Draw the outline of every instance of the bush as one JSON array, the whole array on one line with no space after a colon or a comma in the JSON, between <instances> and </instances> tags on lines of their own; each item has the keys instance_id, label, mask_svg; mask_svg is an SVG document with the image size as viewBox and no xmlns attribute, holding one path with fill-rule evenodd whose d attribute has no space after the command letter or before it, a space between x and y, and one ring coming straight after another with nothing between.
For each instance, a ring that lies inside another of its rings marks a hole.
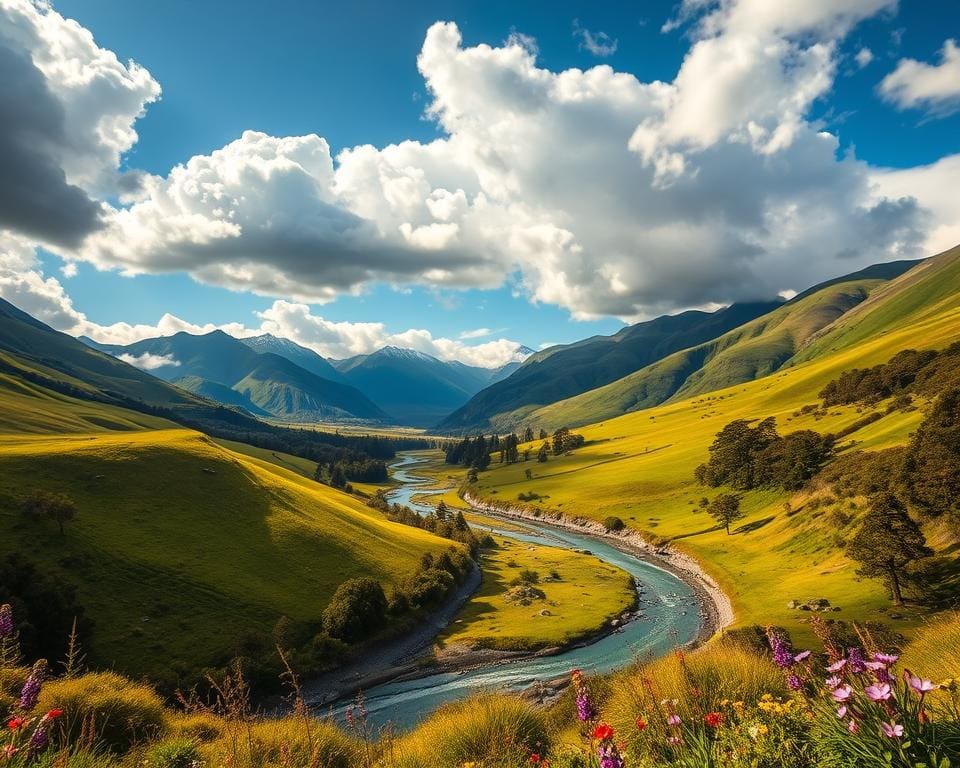
<instances>
[{"instance_id":1,"label":"bush","mask_svg":"<svg viewBox=\"0 0 960 768\"><path fill-rule=\"evenodd\" d=\"M201 748L201 754L209 766L231 765L237 768L260 766L283 766L287 768L349 768L358 764L355 760L360 752L359 743L328 721L289 717L278 719L268 719L251 723L230 722L228 732L216 742Z\"/></svg>"},{"instance_id":2,"label":"bush","mask_svg":"<svg viewBox=\"0 0 960 768\"><path fill-rule=\"evenodd\" d=\"M165 729L163 702L151 687L135 683L116 673L94 673L74 678L50 681L43 687L39 704L39 710L59 708L65 712L63 726L70 741L78 738L85 723L92 724L104 748L116 752L125 752L135 743L161 735Z\"/></svg>"},{"instance_id":3,"label":"bush","mask_svg":"<svg viewBox=\"0 0 960 768\"><path fill-rule=\"evenodd\" d=\"M347 641L363 639L381 628L384 624L387 607L387 601L382 587L377 580L367 577L347 580L338 587L325 610L322 618L324 630L331 636Z\"/></svg>"},{"instance_id":4,"label":"bush","mask_svg":"<svg viewBox=\"0 0 960 768\"><path fill-rule=\"evenodd\" d=\"M529 704L517 698L501 694L475 696L443 707L425 720L417 730L399 739L395 747L395 768L433 768L437 766L460 766L466 763L475 763L489 768L528 765L531 753L545 754L548 747L547 729L542 715Z\"/></svg>"},{"instance_id":5,"label":"bush","mask_svg":"<svg viewBox=\"0 0 960 768\"><path fill-rule=\"evenodd\" d=\"M615 516L611 516L604 519L603 525L608 532L617 532L622 531L625 527L623 520Z\"/></svg>"},{"instance_id":6,"label":"bush","mask_svg":"<svg viewBox=\"0 0 960 768\"><path fill-rule=\"evenodd\" d=\"M160 742L151 747L143 764L147 768L192 768L200 759L200 754L198 746L195 742L185 739L173 739Z\"/></svg>"}]
</instances>

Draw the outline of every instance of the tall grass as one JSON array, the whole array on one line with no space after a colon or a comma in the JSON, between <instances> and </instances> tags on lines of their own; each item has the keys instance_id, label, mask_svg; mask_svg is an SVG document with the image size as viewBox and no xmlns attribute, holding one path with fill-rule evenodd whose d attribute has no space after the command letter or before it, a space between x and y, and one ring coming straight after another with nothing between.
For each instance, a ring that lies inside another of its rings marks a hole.
<instances>
[{"instance_id":1,"label":"tall grass","mask_svg":"<svg viewBox=\"0 0 960 768\"><path fill-rule=\"evenodd\" d=\"M919 671L935 680L960 679L960 611L931 619L918 630L913 640L905 650L902 660L903 667Z\"/></svg>"}]
</instances>

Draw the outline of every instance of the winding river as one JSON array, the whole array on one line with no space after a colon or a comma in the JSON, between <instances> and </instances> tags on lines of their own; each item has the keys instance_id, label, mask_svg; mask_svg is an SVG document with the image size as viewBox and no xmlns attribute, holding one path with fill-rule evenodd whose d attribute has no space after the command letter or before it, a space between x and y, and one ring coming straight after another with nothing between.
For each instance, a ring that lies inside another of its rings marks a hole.
<instances>
[{"instance_id":1,"label":"winding river","mask_svg":"<svg viewBox=\"0 0 960 768\"><path fill-rule=\"evenodd\" d=\"M377 727L390 723L399 730L410 728L440 705L484 689L522 690L539 681L546 681L566 675L574 668L601 674L624 666L636 658L654 657L695 639L700 626L699 602L693 590L677 576L624 552L599 539L539 524L511 522L511 530L489 529L516 540L574 550L588 550L603 560L632 574L642 587L640 603L641 618L627 623L620 630L593 643L552 656L521 659L455 673L441 673L413 680L391 682L370 688L365 693L369 722ZM402 484L389 494L389 499L428 514L432 506L413 501L414 496L441 492L422 489L430 481L410 471L426 459L407 455L392 465L394 478Z\"/></svg>"}]
</instances>

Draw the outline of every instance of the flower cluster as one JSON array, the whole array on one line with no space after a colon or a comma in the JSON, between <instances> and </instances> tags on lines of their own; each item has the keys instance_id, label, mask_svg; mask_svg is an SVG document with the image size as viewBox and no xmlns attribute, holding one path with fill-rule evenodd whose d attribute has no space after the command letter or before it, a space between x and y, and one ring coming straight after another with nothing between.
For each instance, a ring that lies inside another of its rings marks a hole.
<instances>
[{"instance_id":1,"label":"flower cluster","mask_svg":"<svg viewBox=\"0 0 960 768\"><path fill-rule=\"evenodd\" d=\"M580 670L574 670L571 675L576 697L577 716L580 722L586 722L591 720L595 716L595 712L591 703L588 689Z\"/></svg>"},{"instance_id":2,"label":"flower cluster","mask_svg":"<svg viewBox=\"0 0 960 768\"><path fill-rule=\"evenodd\" d=\"M614 735L614 731L612 727L604 723L599 723L593 731L593 737L596 742L596 750L600 768L625 768L625 762L618 747L613 740Z\"/></svg>"},{"instance_id":3,"label":"flower cluster","mask_svg":"<svg viewBox=\"0 0 960 768\"><path fill-rule=\"evenodd\" d=\"M803 651L799 653L795 653L789 640L783 633L770 627L767 631L767 637L771 650L774 663L779 667L787 672L786 682L789 688L796 691L801 690L809 676L808 660L811 655L811 651Z\"/></svg>"}]
</instances>

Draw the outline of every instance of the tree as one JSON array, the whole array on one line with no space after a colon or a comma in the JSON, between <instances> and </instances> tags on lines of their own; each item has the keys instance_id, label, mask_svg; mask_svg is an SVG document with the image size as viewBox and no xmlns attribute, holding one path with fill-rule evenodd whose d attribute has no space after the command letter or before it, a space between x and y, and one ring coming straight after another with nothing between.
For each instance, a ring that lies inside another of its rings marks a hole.
<instances>
[{"instance_id":1,"label":"tree","mask_svg":"<svg viewBox=\"0 0 960 768\"><path fill-rule=\"evenodd\" d=\"M549 447L547 442L544 442L538 452L537 459L538 463L545 463L548 461Z\"/></svg>"},{"instance_id":2,"label":"tree","mask_svg":"<svg viewBox=\"0 0 960 768\"><path fill-rule=\"evenodd\" d=\"M933 517L947 513L960 518L960 389L951 389L942 393L929 413L915 433L905 458L902 474L909 493L909 499L923 514Z\"/></svg>"},{"instance_id":3,"label":"tree","mask_svg":"<svg viewBox=\"0 0 960 768\"><path fill-rule=\"evenodd\" d=\"M903 605L901 585L908 566L915 561L933 555L932 550L926 546L925 537L917 524L910 517L904 505L893 493L885 492L875 497L860 527L851 540L847 548L847 555L861 565L856 574L868 577L883 578L887 581L894 605Z\"/></svg>"},{"instance_id":4,"label":"tree","mask_svg":"<svg viewBox=\"0 0 960 768\"><path fill-rule=\"evenodd\" d=\"M348 641L358 640L371 634L382 627L387 612L387 600L382 587L377 580L367 577L350 579L340 584L323 613L322 620L324 630L332 637Z\"/></svg>"},{"instance_id":5,"label":"tree","mask_svg":"<svg viewBox=\"0 0 960 768\"><path fill-rule=\"evenodd\" d=\"M533 473L532 475L532 470L528 468L528 469L525 470L525 478L528 480L532 479Z\"/></svg>"},{"instance_id":6,"label":"tree","mask_svg":"<svg viewBox=\"0 0 960 768\"><path fill-rule=\"evenodd\" d=\"M45 517L57 523L61 535L64 535L64 524L76 517L76 506L72 499L65 495L38 490L25 499L21 505L24 513L34 517Z\"/></svg>"},{"instance_id":7,"label":"tree","mask_svg":"<svg viewBox=\"0 0 960 768\"><path fill-rule=\"evenodd\" d=\"M534 433L532 427L528 426L524 429L523 442L528 444L534 440Z\"/></svg>"},{"instance_id":8,"label":"tree","mask_svg":"<svg viewBox=\"0 0 960 768\"><path fill-rule=\"evenodd\" d=\"M448 517L448 508L446 504L443 500L440 500L436 508L435 513L437 520L443 522L447 521Z\"/></svg>"},{"instance_id":9,"label":"tree","mask_svg":"<svg viewBox=\"0 0 960 768\"><path fill-rule=\"evenodd\" d=\"M707 508L707 513L721 525L725 528L727 535L730 535L730 524L745 517L744 513L740 509L740 497L734 494L720 493L712 500Z\"/></svg>"},{"instance_id":10,"label":"tree","mask_svg":"<svg viewBox=\"0 0 960 768\"><path fill-rule=\"evenodd\" d=\"M339 463L333 465L330 472L330 476L329 485L335 488L344 488L346 484L346 476L340 464Z\"/></svg>"}]
</instances>

